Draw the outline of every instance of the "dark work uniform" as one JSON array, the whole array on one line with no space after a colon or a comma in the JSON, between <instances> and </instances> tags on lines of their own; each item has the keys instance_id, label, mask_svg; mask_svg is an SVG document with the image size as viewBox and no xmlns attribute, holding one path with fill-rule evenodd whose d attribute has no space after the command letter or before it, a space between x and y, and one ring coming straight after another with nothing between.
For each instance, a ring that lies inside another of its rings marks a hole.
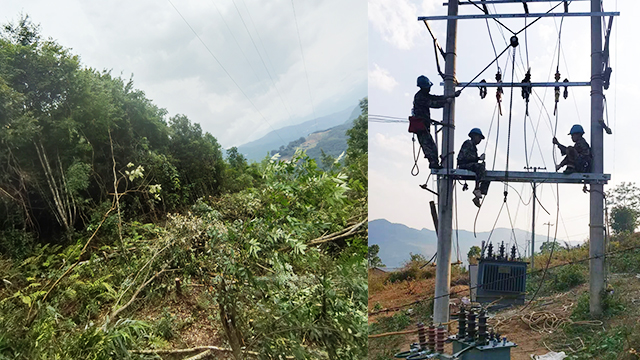
<instances>
[{"instance_id":1,"label":"dark work uniform","mask_svg":"<svg viewBox=\"0 0 640 360\"><path fill-rule=\"evenodd\" d=\"M592 156L590 147L584 138L581 137L573 146L565 146L558 144L561 154L566 156L560 164L562 166L567 165L567 167L573 167L576 172L585 173L591 172Z\"/></svg>"},{"instance_id":2,"label":"dark work uniform","mask_svg":"<svg viewBox=\"0 0 640 360\"><path fill-rule=\"evenodd\" d=\"M481 194L486 195L487 193L490 182L481 180L486 174L485 164L479 162L479 159L476 146L470 138L464 142L457 157L458 168L473 171L476 175L476 184L475 188L481 190Z\"/></svg>"},{"instance_id":3,"label":"dark work uniform","mask_svg":"<svg viewBox=\"0 0 640 360\"><path fill-rule=\"evenodd\" d=\"M429 130L431 125L430 108L442 108L447 103L445 96L432 95L426 89L422 89L415 93L413 111L413 116L423 119L426 130L416 133L424 154L429 161L431 166L439 165L438 150L432 137Z\"/></svg>"}]
</instances>

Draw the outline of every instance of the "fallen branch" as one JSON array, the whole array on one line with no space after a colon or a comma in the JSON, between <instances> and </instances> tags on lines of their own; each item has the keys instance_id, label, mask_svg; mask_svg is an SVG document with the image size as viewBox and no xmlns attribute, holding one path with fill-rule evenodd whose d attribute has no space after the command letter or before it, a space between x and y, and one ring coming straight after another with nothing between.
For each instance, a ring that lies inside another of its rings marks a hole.
<instances>
[{"instance_id":1,"label":"fallen branch","mask_svg":"<svg viewBox=\"0 0 640 360\"><path fill-rule=\"evenodd\" d=\"M149 279L147 281L140 285L140 286L136 291L128 302L120 308L116 310L112 313L111 318L114 319L125 309L130 305L131 305L138 295L142 290L145 287L161 274L168 271L174 271L178 269L173 269L169 270L163 269L168 265L165 265L162 269Z\"/></svg>"},{"instance_id":2,"label":"fallen branch","mask_svg":"<svg viewBox=\"0 0 640 360\"><path fill-rule=\"evenodd\" d=\"M194 356L183 359L185 360L197 360L202 359L206 357L211 354L211 350L207 350L203 352Z\"/></svg>"},{"instance_id":3,"label":"fallen branch","mask_svg":"<svg viewBox=\"0 0 640 360\"><path fill-rule=\"evenodd\" d=\"M131 286L135 283L137 279L143 271L148 265L152 264L156 257L170 246L174 244L175 240L168 242L168 243L165 247L155 253L143 266L137 273L130 285L129 285L119 297L116 302L115 301L114 307L118 305L122 299L122 298L129 290Z\"/></svg>"},{"instance_id":4,"label":"fallen branch","mask_svg":"<svg viewBox=\"0 0 640 360\"><path fill-rule=\"evenodd\" d=\"M306 245L312 246L328 242L337 240L348 237L352 234L360 227L367 222L368 218L365 218L364 220L348 228L343 229L335 233L312 240Z\"/></svg>"},{"instance_id":5,"label":"fallen branch","mask_svg":"<svg viewBox=\"0 0 640 360\"><path fill-rule=\"evenodd\" d=\"M177 354L188 353L205 350L209 350L221 352L231 352L234 350L227 348L222 348L214 346L200 346L191 348L183 349L169 349L147 350L130 350L131 353L144 354ZM251 351L246 351L243 353L256 356L260 353Z\"/></svg>"},{"instance_id":6,"label":"fallen branch","mask_svg":"<svg viewBox=\"0 0 640 360\"><path fill-rule=\"evenodd\" d=\"M95 236L104 222L107 218L110 212L116 208L113 207L107 211L103 217L102 221L100 222L98 226L89 239L88 239L80 253L76 262L63 273L55 282L47 292L43 298L41 303L44 303L49 295L53 289L64 277L70 273L72 269L76 267L80 262L80 260L85 252L88 246Z\"/></svg>"}]
</instances>

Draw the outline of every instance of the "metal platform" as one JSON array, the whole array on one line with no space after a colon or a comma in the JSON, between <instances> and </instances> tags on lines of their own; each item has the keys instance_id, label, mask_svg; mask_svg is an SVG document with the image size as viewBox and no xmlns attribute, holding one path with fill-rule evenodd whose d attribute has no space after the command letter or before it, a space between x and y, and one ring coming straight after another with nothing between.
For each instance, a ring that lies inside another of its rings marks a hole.
<instances>
[{"instance_id":1,"label":"metal platform","mask_svg":"<svg viewBox=\"0 0 640 360\"><path fill-rule=\"evenodd\" d=\"M611 178L611 174L581 173L565 174L561 172L537 172L515 171L509 171L507 176L505 171L487 171L483 180L503 182L525 182L548 183L559 183L576 184L591 183L606 184ZM460 169L432 169L431 173L435 175L444 176L449 176L459 180L475 180L475 173L468 170Z\"/></svg>"}]
</instances>

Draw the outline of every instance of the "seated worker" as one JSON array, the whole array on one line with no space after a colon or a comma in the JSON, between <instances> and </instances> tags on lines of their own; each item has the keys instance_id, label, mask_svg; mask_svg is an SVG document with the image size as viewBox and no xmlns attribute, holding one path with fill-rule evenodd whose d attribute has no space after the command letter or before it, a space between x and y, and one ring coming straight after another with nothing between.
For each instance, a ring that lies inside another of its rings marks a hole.
<instances>
[{"instance_id":1,"label":"seated worker","mask_svg":"<svg viewBox=\"0 0 640 360\"><path fill-rule=\"evenodd\" d=\"M473 203L479 208L482 195L486 195L487 193L490 181L480 181L486 174L485 162L485 154L478 156L477 148L476 146L485 138L480 129L478 128L473 128L468 135L470 139L464 142L457 157L458 168L469 170L475 173L475 188L473 191L474 196Z\"/></svg>"},{"instance_id":2,"label":"seated worker","mask_svg":"<svg viewBox=\"0 0 640 360\"><path fill-rule=\"evenodd\" d=\"M442 108L450 98L460 96L460 91L456 91L455 95L445 96L441 96L430 94L430 90L432 85L431 81L425 76L422 75L417 78L417 85L421 89L415 94L412 115L423 120L424 130L416 132L417 136L425 157L429 160L430 168L435 169L441 168L438 156L438 151L434 141L430 133L430 126L432 121L430 115L430 108Z\"/></svg>"},{"instance_id":3,"label":"seated worker","mask_svg":"<svg viewBox=\"0 0 640 360\"><path fill-rule=\"evenodd\" d=\"M575 143L574 146L562 146L554 136L552 143L558 146L562 155L566 155L562 162L556 166L556 171L566 165L565 174L570 174L575 172L584 173L591 172L592 156L590 147L583 137L584 131L581 125L576 124L572 126L569 134L573 142Z\"/></svg>"}]
</instances>

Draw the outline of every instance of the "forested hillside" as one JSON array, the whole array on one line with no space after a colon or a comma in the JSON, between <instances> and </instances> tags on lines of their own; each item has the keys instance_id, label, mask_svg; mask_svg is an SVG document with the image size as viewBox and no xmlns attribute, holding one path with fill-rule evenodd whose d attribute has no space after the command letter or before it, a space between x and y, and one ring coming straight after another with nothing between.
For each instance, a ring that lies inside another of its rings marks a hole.
<instances>
[{"instance_id":1,"label":"forested hillside","mask_svg":"<svg viewBox=\"0 0 640 360\"><path fill-rule=\"evenodd\" d=\"M4 26L0 40L0 279L0 359L92 359L227 358L365 359L367 351L367 278L365 261L367 229L367 100L361 100L362 113L349 133L346 161L325 171L301 151L289 161L265 160L250 164L234 147L224 152L214 136L183 115L171 116L134 87L133 82L83 65L76 54L42 35L26 16L17 23Z\"/></svg>"}]
</instances>

